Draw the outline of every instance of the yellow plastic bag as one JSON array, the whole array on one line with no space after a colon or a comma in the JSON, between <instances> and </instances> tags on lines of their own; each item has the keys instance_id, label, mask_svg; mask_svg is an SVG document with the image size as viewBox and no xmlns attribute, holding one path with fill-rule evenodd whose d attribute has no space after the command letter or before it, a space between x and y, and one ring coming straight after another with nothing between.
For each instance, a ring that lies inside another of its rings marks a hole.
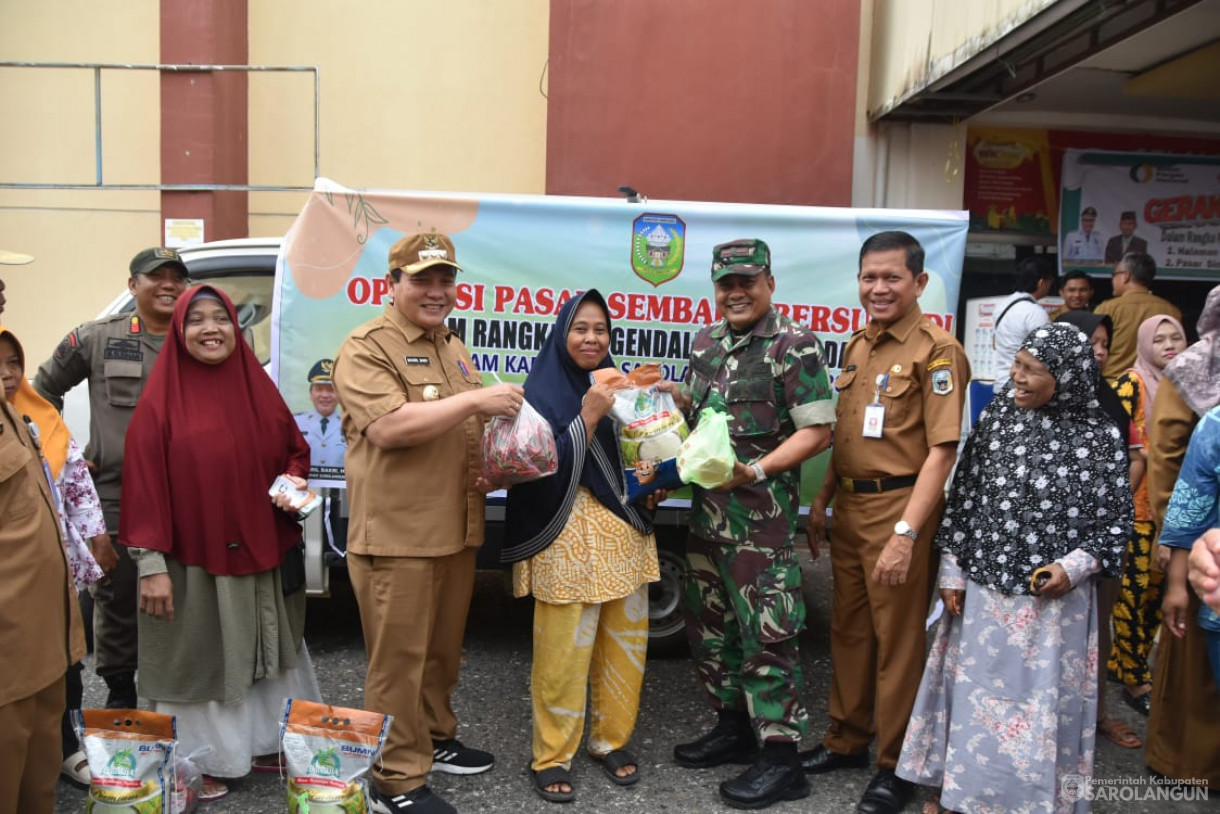
<instances>
[{"instance_id":1,"label":"yellow plastic bag","mask_svg":"<svg viewBox=\"0 0 1220 814\"><path fill-rule=\"evenodd\" d=\"M678 454L677 463L679 475L683 481L711 489L718 487L732 480L736 456L730 438L727 415L719 410L705 408L701 412L695 429L684 442Z\"/></svg>"}]
</instances>

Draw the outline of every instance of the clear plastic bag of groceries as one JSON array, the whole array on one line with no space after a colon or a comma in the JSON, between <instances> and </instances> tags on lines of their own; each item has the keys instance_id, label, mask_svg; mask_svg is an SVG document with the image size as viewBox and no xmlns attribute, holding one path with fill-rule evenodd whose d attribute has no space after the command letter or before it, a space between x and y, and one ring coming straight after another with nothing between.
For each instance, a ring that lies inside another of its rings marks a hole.
<instances>
[{"instance_id":1,"label":"clear plastic bag of groceries","mask_svg":"<svg viewBox=\"0 0 1220 814\"><path fill-rule=\"evenodd\" d=\"M657 388L656 384L661 380L659 365L646 363L625 376L610 368L594 372L595 380L624 386L614 392L615 400L610 412L616 426L629 501L636 501L659 489L675 489L683 485L676 466L678 453L689 432L685 419L670 393Z\"/></svg>"},{"instance_id":2,"label":"clear plastic bag of groceries","mask_svg":"<svg viewBox=\"0 0 1220 814\"><path fill-rule=\"evenodd\" d=\"M494 488L504 488L515 484L539 479L554 474L558 468L558 454L551 426L527 401L523 401L521 409L514 418L494 416L488 424L483 437L483 478Z\"/></svg>"}]
</instances>

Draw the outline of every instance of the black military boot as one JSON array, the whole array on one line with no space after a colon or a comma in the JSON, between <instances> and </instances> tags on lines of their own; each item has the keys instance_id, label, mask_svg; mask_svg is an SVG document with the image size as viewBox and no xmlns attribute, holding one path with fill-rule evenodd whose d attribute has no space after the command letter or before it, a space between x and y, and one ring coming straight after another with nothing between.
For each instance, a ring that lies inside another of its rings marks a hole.
<instances>
[{"instance_id":1,"label":"black military boot","mask_svg":"<svg viewBox=\"0 0 1220 814\"><path fill-rule=\"evenodd\" d=\"M767 807L780 800L797 800L810 795L811 787L802 769L796 746L793 742L767 742L752 766L736 778L721 783L719 788L721 799L731 807L743 809L758 809Z\"/></svg>"},{"instance_id":2,"label":"black military boot","mask_svg":"<svg viewBox=\"0 0 1220 814\"><path fill-rule=\"evenodd\" d=\"M728 710L719 710L719 723L708 733L692 742L674 746L674 761L685 768L707 768L729 763L751 763L758 754L758 745L746 712Z\"/></svg>"},{"instance_id":3,"label":"black military boot","mask_svg":"<svg viewBox=\"0 0 1220 814\"><path fill-rule=\"evenodd\" d=\"M126 672L103 677L109 691L104 708L115 709L138 709L138 699L134 672Z\"/></svg>"}]
</instances>

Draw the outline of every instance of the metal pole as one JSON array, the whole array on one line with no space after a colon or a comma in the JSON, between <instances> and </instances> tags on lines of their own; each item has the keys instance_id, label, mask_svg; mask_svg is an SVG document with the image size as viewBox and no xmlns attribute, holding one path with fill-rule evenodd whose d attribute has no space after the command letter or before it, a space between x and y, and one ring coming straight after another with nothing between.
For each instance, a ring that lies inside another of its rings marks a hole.
<instances>
[{"instance_id":1,"label":"metal pole","mask_svg":"<svg viewBox=\"0 0 1220 814\"><path fill-rule=\"evenodd\" d=\"M110 184L104 185L81 183L22 183L0 182L0 189L55 189L64 190L97 189L102 188L114 191L182 191L186 192L217 191L276 192L285 191L312 191L314 186L207 184Z\"/></svg>"},{"instance_id":2,"label":"metal pole","mask_svg":"<svg viewBox=\"0 0 1220 814\"><path fill-rule=\"evenodd\" d=\"M320 178L320 69L316 66L207 65L143 63L59 62L41 62L0 60L0 68L47 68L92 70L94 77L95 130L95 180L94 184L68 183L22 183L0 182L0 189L91 189L185 191L310 191L314 186L203 184L121 184L109 185L104 183L103 157L101 71L106 70L145 70L163 72L199 73L218 72L312 72L314 76L314 179Z\"/></svg>"},{"instance_id":3,"label":"metal pole","mask_svg":"<svg viewBox=\"0 0 1220 814\"><path fill-rule=\"evenodd\" d=\"M103 183L102 115L101 96L101 68L96 66L93 70L94 76L95 130L95 167L96 185L100 187Z\"/></svg>"},{"instance_id":4,"label":"metal pole","mask_svg":"<svg viewBox=\"0 0 1220 814\"><path fill-rule=\"evenodd\" d=\"M315 90L315 147L314 151L315 167L314 176L315 180L320 177L320 69L315 66L313 70Z\"/></svg>"}]
</instances>

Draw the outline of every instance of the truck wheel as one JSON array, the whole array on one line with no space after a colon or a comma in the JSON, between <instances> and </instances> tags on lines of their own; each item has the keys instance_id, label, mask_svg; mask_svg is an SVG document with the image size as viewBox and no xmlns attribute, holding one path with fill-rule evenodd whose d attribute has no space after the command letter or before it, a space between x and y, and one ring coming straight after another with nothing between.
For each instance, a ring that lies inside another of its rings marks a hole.
<instances>
[{"instance_id":1,"label":"truck wheel","mask_svg":"<svg viewBox=\"0 0 1220 814\"><path fill-rule=\"evenodd\" d=\"M685 560L682 539L676 540L676 546L658 536L658 552L660 581L649 585L649 656L676 655L685 650L686 640L682 602L682 587L685 568Z\"/></svg>"}]
</instances>

